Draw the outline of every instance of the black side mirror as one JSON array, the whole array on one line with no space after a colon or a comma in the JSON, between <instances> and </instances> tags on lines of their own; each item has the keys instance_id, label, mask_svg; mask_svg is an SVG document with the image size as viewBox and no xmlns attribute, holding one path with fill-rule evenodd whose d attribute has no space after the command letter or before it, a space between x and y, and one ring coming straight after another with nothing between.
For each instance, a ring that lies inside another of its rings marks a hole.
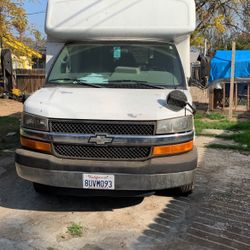
<instances>
[{"instance_id":1,"label":"black side mirror","mask_svg":"<svg viewBox=\"0 0 250 250\"><path fill-rule=\"evenodd\" d=\"M167 107L171 110L177 112L181 110L187 106L189 106L192 110L195 115L196 111L196 107L192 106L188 101L186 95L182 92L178 90L174 90L168 95L167 100Z\"/></svg>"},{"instance_id":2,"label":"black side mirror","mask_svg":"<svg viewBox=\"0 0 250 250\"><path fill-rule=\"evenodd\" d=\"M170 93L167 98L167 105L169 109L177 112L184 108L187 104L187 99L186 95L182 92L178 90L175 90Z\"/></svg>"}]
</instances>

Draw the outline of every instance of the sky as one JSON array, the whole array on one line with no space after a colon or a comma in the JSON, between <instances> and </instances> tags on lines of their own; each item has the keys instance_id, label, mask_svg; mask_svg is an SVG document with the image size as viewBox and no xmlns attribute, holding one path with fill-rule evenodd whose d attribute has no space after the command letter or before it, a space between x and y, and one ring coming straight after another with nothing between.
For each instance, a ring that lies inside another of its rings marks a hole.
<instances>
[{"instance_id":1,"label":"sky","mask_svg":"<svg viewBox=\"0 0 250 250\"><path fill-rule=\"evenodd\" d=\"M28 17L29 23L37 29L45 36L44 27L45 18L45 14L47 2L47 0L25 0L24 3L24 7L28 15Z\"/></svg>"}]
</instances>

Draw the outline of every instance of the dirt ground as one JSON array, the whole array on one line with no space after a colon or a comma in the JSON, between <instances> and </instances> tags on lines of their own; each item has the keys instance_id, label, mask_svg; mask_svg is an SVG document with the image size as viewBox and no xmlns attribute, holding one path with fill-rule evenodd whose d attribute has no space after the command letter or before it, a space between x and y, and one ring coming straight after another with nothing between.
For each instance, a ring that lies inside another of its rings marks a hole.
<instances>
[{"instance_id":1,"label":"dirt ground","mask_svg":"<svg viewBox=\"0 0 250 250\"><path fill-rule=\"evenodd\" d=\"M189 197L175 197L175 193L171 192L160 193L144 198L98 198L70 197L51 195L39 195L33 189L32 184L21 179L16 174L14 164L14 153L0 155L0 249L45 249L49 250L74 249L99 250L104 249L191 249L250 249L250 154L242 154L236 151L208 149L204 146L214 139L198 136L197 143L199 154L199 164L196 174L195 190ZM82 224L84 234L80 237L71 237L66 228L73 223ZM11 112L16 113L16 109Z\"/></svg>"},{"instance_id":2,"label":"dirt ground","mask_svg":"<svg viewBox=\"0 0 250 250\"><path fill-rule=\"evenodd\" d=\"M7 116L12 115L17 113L22 112L23 107L22 103L12 100L4 99L0 99L0 116Z\"/></svg>"}]
</instances>

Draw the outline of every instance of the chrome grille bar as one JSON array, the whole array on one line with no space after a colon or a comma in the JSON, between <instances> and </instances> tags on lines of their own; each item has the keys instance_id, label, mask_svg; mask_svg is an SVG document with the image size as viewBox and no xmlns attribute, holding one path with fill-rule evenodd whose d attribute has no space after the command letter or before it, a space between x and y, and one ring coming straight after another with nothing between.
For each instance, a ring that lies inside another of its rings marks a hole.
<instances>
[{"instance_id":1,"label":"chrome grille bar","mask_svg":"<svg viewBox=\"0 0 250 250\"><path fill-rule=\"evenodd\" d=\"M117 135L113 135L107 136L113 139L111 144L114 146L153 146L168 145L181 143L193 140L194 135L194 131L190 131L188 132L180 133L176 134L164 135L149 136ZM26 137L38 140L50 142L60 144L70 144L87 145L91 145L90 140L93 137L97 134L72 134L58 133L39 131L21 128L20 134L25 137Z\"/></svg>"}]
</instances>

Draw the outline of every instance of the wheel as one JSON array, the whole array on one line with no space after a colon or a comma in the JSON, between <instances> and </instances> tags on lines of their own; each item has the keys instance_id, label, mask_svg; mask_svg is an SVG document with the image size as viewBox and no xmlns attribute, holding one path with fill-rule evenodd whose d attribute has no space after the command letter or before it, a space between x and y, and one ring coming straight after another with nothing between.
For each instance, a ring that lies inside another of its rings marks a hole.
<instances>
[{"instance_id":1,"label":"wheel","mask_svg":"<svg viewBox=\"0 0 250 250\"><path fill-rule=\"evenodd\" d=\"M178 187L170 188L157 191L157 194L161 196L168 196L173 197L186 196L190 195L193 191L193 186L194 186L192 182L191 184L185 185Z\"/></svg>"},{"instance_id":2,"label":"wheel","mask_svg":"<svg viewBox=\"0 0 250 250\"><path fill-rule=\"evenodd\" d=\"M185 185L178 188L178 190L181 196L182 195L187 196L191 194L192 193L194 188L194 184L192 182L191 184Z\"/></svg>"}]
</instances>

